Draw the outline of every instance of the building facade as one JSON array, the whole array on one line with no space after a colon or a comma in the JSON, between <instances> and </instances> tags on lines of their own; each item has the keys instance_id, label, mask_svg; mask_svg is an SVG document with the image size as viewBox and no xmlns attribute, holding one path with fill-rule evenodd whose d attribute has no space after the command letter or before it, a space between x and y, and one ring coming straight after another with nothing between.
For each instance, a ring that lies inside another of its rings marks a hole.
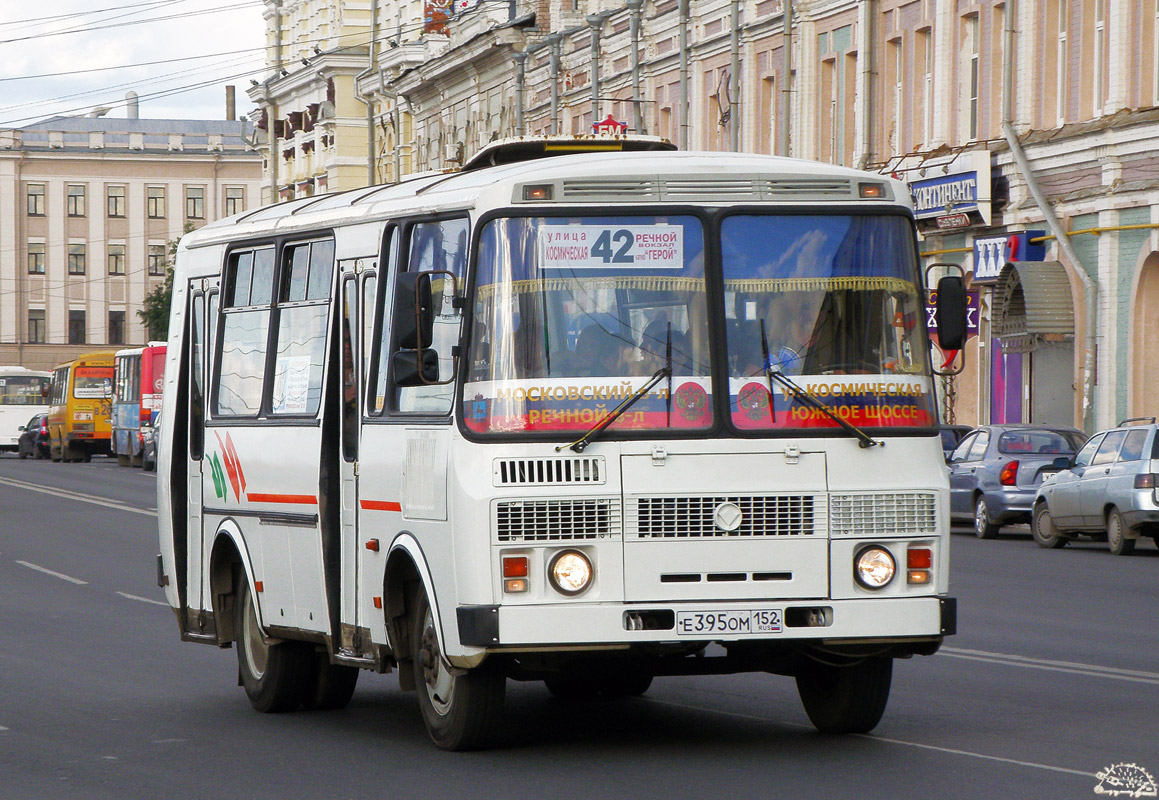
<instances>
[{"instance_id":1,"label":"building facade","mask_svg":"<svg viewBox=\"0 0 1159 800\"><path fill-rule=\"evenodd\" d=\"M1147 355L1159 346L1159 25L1159 0L504 0L266 0L266 17L281 43L267 79L249 93L276 121L279 107L263 99L276 87L299 84L297 112L331 91L335 122L365 115L361 137L334 140L324 163L351 167L345 173L315 164L311 176L335 190L398 179L414 172L453 168L491 139L527 134L586 133L609 115L635 132L667 137L685 149L733 149L814 159L893 174L908 182L918 203L924 260L960 267L973 282L974 330L963 374L943 380L945 418L960 422L1023 421L1078 425L1089 432L1129 416L1159 414L1159 369ZM266 141L265 157L281 166L301 151L302 131L284 114ZM271 195L291 197L300 186L266 168ZM341 83L328 68L314 69L332 55L350 60ZM358 30L306 24L322 20L360 21Z\"/></svg>"},{"instance_id":2,"label":"building facade","mask_svg":"<svg viewBox=\"0 0 1159 800\"><path fill-rule=\"evenodd\" d=\"M17 129L0 130L0 362L47 370L86 351L144 343L148 336L138 315L145 297L166 279L170 243L187 229L257 205L261 176L260 155L248 144L249 122L123 119L62 116Z\"/></svg>"}]
</instances>

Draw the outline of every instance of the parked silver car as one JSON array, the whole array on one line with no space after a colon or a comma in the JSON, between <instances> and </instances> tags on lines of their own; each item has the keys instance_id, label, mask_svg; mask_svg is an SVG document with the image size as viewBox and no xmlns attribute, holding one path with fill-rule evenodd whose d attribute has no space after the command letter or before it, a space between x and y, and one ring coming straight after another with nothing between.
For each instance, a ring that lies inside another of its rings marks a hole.
<instances>
[{"instance_id":1,"label":"parked silver car","mask_svg":"<svg viewBox=\"0 0 1159 800\"><path fill-rule=\"evenodd\" d=\"M966 436L954 451L949 460L950 512L952 519L971 519L978 538L993 538L1003 524L1030 523L1036 491L1046 473L1058 471L1053 462L1057 457L1073 455L1085 438L1078 429L1024 424L982 426Z\"/></svg>"},{"instance_id":2,"label":"parked silver car","mask_svg":"<svg viewBox=\"0 0 1159 800\"><path fill-rule=\"evenodd\" d=\"M1117 428L1095 434L1070 461L1059 462L1060 471L1044 480L1035 497L1032 530L1036 543L1045 548L1060 548L1077 535L1106 536L1109 548L1116 555L1131 554L1140 535L1153 536L1159 544L1159 438L1154 416L1123 421Z\"/></svg>"}]
</instances>

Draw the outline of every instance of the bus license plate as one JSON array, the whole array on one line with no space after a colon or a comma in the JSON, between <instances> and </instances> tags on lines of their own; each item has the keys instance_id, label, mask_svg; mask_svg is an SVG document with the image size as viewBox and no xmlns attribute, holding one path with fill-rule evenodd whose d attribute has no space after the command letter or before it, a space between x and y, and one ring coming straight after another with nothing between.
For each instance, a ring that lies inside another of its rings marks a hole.
<instances>
[{"instance_id":1,"label":"bus license plate","mask_svg":"<svg viewBox=\"0 0 1159 800\"><path fill-rule=\"evenodd\" d=\"M698 611L682 611L677 613L676 630L678 635L735 634L767 634L780 633L782 629L782 619L780 610L775 609L757 610L708 612Z\"/></svg>"}]
</instances>

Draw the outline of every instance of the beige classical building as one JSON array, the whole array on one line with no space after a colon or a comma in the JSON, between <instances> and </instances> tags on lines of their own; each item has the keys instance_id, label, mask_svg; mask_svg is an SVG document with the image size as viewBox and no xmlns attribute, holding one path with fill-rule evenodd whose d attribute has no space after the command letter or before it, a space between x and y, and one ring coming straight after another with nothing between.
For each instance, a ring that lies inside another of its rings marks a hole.
<instances>
[{"instance_id":1,"label":"beige classical building","mask_svg":"<svg viewBox=\"0 0 1159 800\"><path fill-rule=\"evenodd\" d=\"M17 129L0 130L0 362L47 370L86 351L144 343L147 337L138 315L146 295L165 280L169 244L187 229L256 205L261 175L260 157L245 140L251 129L249 122L58 117Z\"/></svg>"},{"instance_id":2,"label":"beige classical building","mask_svg":"<svg viewBox=\"0 0 1159 800\"><path fill-rule=\"evenodd\" d=\"M1041 421L1098 429L1127 416L1159 414L1159 368L1148 355L1159 349L1159 9L1156 0L512 0L264 0L273 49L268 79L250 92L280 124L267 129L265 181L280 196L394 180L422 170L453 168L493 138L540 133L587 133L609 115L632 131L668 137L685 149L724 149L783 154L893 173L910 183L917 204L926 261L959 264L975 282L977 330L963 375L944 382L947 415L960 422ZM309 116L318 103L313 132L286 111Z\"/></svg>"}]
</instances>

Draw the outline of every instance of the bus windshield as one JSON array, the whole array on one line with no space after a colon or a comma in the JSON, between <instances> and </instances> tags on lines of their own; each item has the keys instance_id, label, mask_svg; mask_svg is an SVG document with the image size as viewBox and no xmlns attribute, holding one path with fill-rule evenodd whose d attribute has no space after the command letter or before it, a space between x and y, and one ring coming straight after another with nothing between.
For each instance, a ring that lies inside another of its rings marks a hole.
<instances>
[{"instance_id":1,"label":"bus windshield","mask_svg":"<svg viewBox=\"0 0 1159 800\"><path fill-rule=\"evenodd\" d=\"M913 230L908 218L898 215L736 213L724 217L719 227L723 308L710 304L704 265L708 230L697 216L505 218L488 221L481 234L463 408L466 427L476 433L588 430L663 367L671 372L610 426L610 430L705 430L722 415L740 430L834 428L837 422L767 374L776 370L847 421L858 427L929 427L935 420ZM714 409L713 374L728 381L729 409ZM709 337L723 335L726 361L713 368Z\"/></svg>"},{"instance_id":2,"label":"bus windshield","mask_svg":"<svg viewBox=\"0 0 1159 800\"><path fill-rule=\"evenodd\" d=\"M726 217L720 226L725 308L724 313L732 421L739 429L833 427L836 423L775 385L771 403L767 368L781 373L847 421L865 427L927 426L935 424L936 416L928 375L927 337L922 321L924 307L916 280L916 257L912 227L904 217L892 215L817 215L739 214Z\"/></svg>"},{"instance_id":3,"label":"bus windshield","mask_svg":"<svg viewBox=\"0 0 1159 800\"><path fill-rule=\"evenodd\" d=\"M708 319L704 267L704 234L701 220L690 216L592 217L506 218L487 222L480 239L472 335L464 395L464 418L469 429L482 433L578 430L590 428L662 367L671 366L672 378L658 385L609 427L620 430L694 429L712 426Z\"/></svg>"},{"instance_id":4,"label":"bus windshield","mask_svg":"<svg viewBox=\"0 0 1159 800\"><path fill-rule=\"evenodd\" d=\"M9 405L45 405L49 378L40 376L0 376L0 404Z\"/></svg>"}]
</instances>

